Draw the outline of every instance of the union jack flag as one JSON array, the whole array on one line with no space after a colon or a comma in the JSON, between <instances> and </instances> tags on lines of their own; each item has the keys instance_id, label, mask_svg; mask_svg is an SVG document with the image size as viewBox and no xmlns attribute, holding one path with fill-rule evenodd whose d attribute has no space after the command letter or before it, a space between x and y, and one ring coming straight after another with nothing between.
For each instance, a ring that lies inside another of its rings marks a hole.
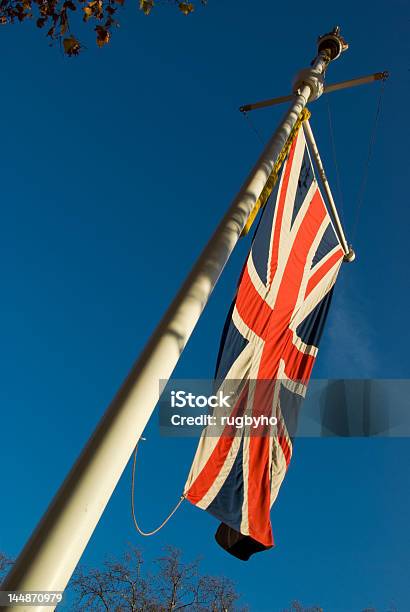
<instances>
[{"instance_id":1,"label":"union jack flag","mask_svg":"<svg viewBox=\"0 0 410 612\"><path fill-rule=\"evenodd\" d=\"M219 437L212 436L208 427L203 431L185 488L184 495L191 503L209 512L223 522L215 535L217 540L227 551L242 559L274 545L270 516L270 509L277 496L292 456L292 432L284 412L285 395L303 396L317 355L319 342L329 307L334 284L340 268L344 253L318 186L303 130L299 130L282 169L280 178L264 209L239 281L237 291L224 327L216 368L216 380L238 385L239 393L231 414L277 415L277 426L259 429L259 435L252 435L250 428L237 429L227 426Z\"/></svg>"}]
</instances>

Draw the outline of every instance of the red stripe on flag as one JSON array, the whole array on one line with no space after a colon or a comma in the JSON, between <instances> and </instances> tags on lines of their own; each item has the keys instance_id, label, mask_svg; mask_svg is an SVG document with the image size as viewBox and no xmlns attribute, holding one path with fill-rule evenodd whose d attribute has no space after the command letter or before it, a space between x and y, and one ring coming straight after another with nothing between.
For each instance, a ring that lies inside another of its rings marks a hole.
<instances>
[{"instance_id":1,"label":"red stripe on flag","mask_svg":"<svg viewBox=\"0 0 410 612\"><path fill-rule=\"evenodd\" d=\"M319 283L320 281L335 264L343 258L344 254L343 249L338 249L329 259L316 270L309 280L306 288L305 299L311 292Z\"/></svg>"},{"instance_id":2,"label":"red stripe on flag","mask_svg":"<svg viewBox=\"0 0 410 612\"><path fill-rule=\"evenodd\" d=\"M231 426L227 425L224 429L214 449L205 465L187 492L186 497L189 501L195 505L199 503L208 492L218 476L226 460L233 443L237 430L234 425ZM236 405L231 413L232 417L243 415L246 407L248 395L248 384L246 384Z\"/></svg>"},{"instance_id":3,"label":"red stripe on flag","mask_svg":"<svg viewBox=\"0 0 410 612\"><path fill-rule=\"evenodd\" d=\"M250 465L249 469L248 486L248 513L249 535L256 540L266 546L273 546L273 537L270 518L270 501L271 483L269 465L270 467L270 442L268 437L251 436L249 446L249 461Z\"/></svg>"},{"instance_id":4,"label":"red stripe on flag","mask_svg":"<svg viewBox=\"0 0 410 612\"><path fill-rule=\"evenodd\" d=\"M274 220L275 225L273 238L270 271L270 282L272 282L278 266L278 256L282 223L284 209L289 181L292 168L294 155L297 141L298 141L298 137L296 137L291 146L288 159L286 165L276 210L275 221Z\"/></svg>"},{"instance_id":5,"label":"red stripe on flag","mask_svg":"<svg viewBox=\"0 0 410 612\"><path fill-rule=\"evenodd\" d=\"M272 310L258 292L255 287L249 275L247 266L243 272L241 283L239 287L236 302L236 308L241 318L252 331L261 338L264 338L266 330Z\"/></svg>"},{"instance_id":6,"label":"red stripe on flag","mask_svg":"<svg viewBox=\"0 0 410 612\"><path fill-rule=\"evenodd\" d=\"M299 350L293 343L293 332L288 329L287 338L287 342L284 350L283 357L285 364L285 373L287 377L292 380L301 382L305 385L310 377L315 360L315 356L310 355Z\"/></svg>"}]
</instances>

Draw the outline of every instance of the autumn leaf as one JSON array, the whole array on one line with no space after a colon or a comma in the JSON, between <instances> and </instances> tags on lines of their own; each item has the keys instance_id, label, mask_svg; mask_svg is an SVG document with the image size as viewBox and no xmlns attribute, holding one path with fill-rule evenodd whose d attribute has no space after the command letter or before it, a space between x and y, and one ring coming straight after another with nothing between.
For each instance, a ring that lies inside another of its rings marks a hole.
<instances>
[{"instance_id":1,"label":"autumn leaf","mask_svg":"<svg viewBox=\"0 0 410 612\"><path fill-rule=\"evenodd\" d=\"M79 54L81 49L81 46L79 42L74 36L69 36L71 37L68 37L63 40L63 45L64 51L69 57L74 56Z\"/></svg>"},{"instance_id":2,"label":"autumn leaf","mask_svg":"<svg viewBox=\"0 0 410 612\"><path fill-rule=\"evenodd\" d=\"M119 23L114 17L117 13L118 5L125 5L125 0L0 0L0 25L18 21L22 22L34 16L36 27L41 28L45 27L46 35L50 41L50 46L55 41L59 41L63 46L65 54L69 56L78 55L84 48L78 39L70 34L72 12L79 10L82 15L82 21L86 23L90 20L95 20L99 23L96 39L97 44L100 48L109 42L114 27L119 27ZM198 3L205 4L205 0L167 0L185 15L190 14ZM149 15L154 7L165 4L165 0L137 0L139 8L145 15Z\"/></svg>"},{"instance_id":3,"label":"autumn leaf","mask_svg":"<svg viewBox=\"0 0 410 612\"><path fill-rule=\"evenodd\" d=\"M97 38L96 40L97 44L100 48L102 47L109 42L110 38L110 32L105 29L105 28L101 26L98 26L94 29L97 33Z\"/></svg>"},{"instance_id":4,"label":"autumn leaf","mask_svg":"<svg viewBox=\"0 0 410 612\"><path fill-rule=\"evenodd\" d=\"M145 15L149 15L154 5L154 0L140 0L140 10L142 10L143 11Z\"/></svg>"},{"instance_id":5,"label":"autumn leaf","mask_svg":"<svg viewBox=\"0 0 410 612\"><path fill-rule=\"evenodd\" d=\"M86 23L88 20L92 15L92 9L88 6L84 7L83 6L84 17L83 15L83 19Z\"/></svg>"},{"instance_id":6,"label":"autumn leaf","mask_svg":"<svg viewBox=\"0 0 410 612\"><path fill-rule=\"evenodd\" d=\"M192 3L188 2L179 2L179 8L181 12L185 15L187 15L194 11L194 6Z\"/></svg>"}]
</instances>

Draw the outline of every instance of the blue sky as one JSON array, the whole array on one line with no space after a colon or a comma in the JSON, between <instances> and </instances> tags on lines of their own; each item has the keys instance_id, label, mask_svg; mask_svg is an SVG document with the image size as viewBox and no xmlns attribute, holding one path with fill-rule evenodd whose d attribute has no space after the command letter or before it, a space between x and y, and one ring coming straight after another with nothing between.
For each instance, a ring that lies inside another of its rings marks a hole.
<instances>
[{"instance_id":1,"label":"blue sky","mask_svg":"<svg viewBox=\"0 0 410 612\"><path fill-rule=\"evenodd\" d=\"M30 24L1 28L2 116L0 159L2 195L1 251L2 297L0 320L3 502L0 508L0 550L17 555L132 364L258 155L262 144L237 110L242 103L288 93L293 75L314 57L316 37L338 23L350 44L349 51L329 68L328 81L332 82L386 69L390 70L364 204L354 245L358 261L343 268L314 374L318 377L409 378L407 313L410 293L408 277L408 147L406 138L408 86L408 7L405 2L283 3L209 0L209 6L186 18L166 6L146 18L131 4L122 12L121 25L109 46L100 50L87 40L87 50L79 59L66 59ZM188 559L201 555L204 572L224 574L235 580L251 610L277 612L297 597L307 605L318 603L331 612L355 612L371 605L384 612L393 602L401 612L410 609L407 590L410 443L407 439L298 440L293 462L271 516L277 547L245 564L229 557L212 541L216 523L210 516L186 504L158 536L144 541L134 532L129 511L130 470L128 466L85 553L84 563L99 563L108 554L120 554L128 541L141 546L148 558L156 557L166 543L180 546ZM155 415L148 427L139 462L137 504L141 525L147 529L157 525L181 493L196 444L194 439L160 439ZM331 107L343 193L343 214L349 238L379 91L378 84L327 96ZM180 378L207 378L213 373L220 332L249 241L239 243L174 374ZM336 194L325 97L311 106L313 129ZM251 118L265 141L283 113L283 108L260 111Z\"/></svg>"}]
</instances>

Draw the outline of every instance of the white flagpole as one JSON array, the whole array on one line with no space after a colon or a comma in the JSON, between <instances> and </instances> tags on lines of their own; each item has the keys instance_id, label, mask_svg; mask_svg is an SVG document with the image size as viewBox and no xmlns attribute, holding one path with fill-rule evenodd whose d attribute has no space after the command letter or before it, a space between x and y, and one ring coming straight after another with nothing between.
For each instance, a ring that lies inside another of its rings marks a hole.
<instances>
[{"instance_id":1,"label":"white flagpole","mask_svg":"<svg viewBox=\"0 0 410 612\"><path fill-rule=\"evenodd\" d=\"M67 584L80 558L159 399L159 380L168 380L231 253L289 135L306 103L317 98L323 92L323 75L330 61L337 58L347 47L336 27L332 32L320 38L318 44L318 54L311 67L302 71L296 81L294 98L283 119L218 227L136 363L97 427L95 431L5 580L1 588L7 591L63 591ZM24 606L16 605L14 610L24 610ZM41 610L39 606L32 606L32 610Z\"/></svg>"}]
</instances>

